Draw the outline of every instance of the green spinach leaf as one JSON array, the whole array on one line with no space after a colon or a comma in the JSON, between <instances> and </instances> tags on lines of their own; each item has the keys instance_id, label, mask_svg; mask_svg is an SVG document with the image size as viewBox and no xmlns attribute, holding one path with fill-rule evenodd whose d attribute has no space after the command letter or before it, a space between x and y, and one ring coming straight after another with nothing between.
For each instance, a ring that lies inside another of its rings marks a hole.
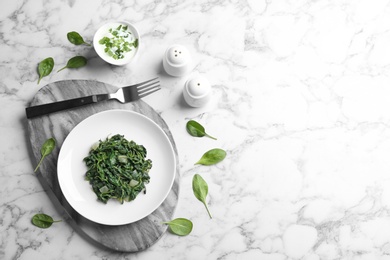
<instances>
[{"instance_id":1,"label":"green spinach leaf","mask_svg":"<svg viewBox=\"0 0 390 260\"><path fill-rule=\"evenodd\" d=\"M38 65L38 71L39 77L37 85L38 84L39 84L42 78L49 75L52 71L54 66L54 59L51 57L49 57L41 61Z\"/></svg>"},{"instance_id":2,"label":"green spinach leaf","mask_svg":"<svg viewBox=\"0 0 390 260\"><path fill-rule=\"evenodd\" d=\"M194 164L208 165L212 165L220 162L226 157L226 153L224 150L217 148L213 149L212 149L203 154L203 155L199 161Z\"/></svg>"},{"instance_id":3,"label":"green spinach leaf","mask_svg":"<svg viewBox=\"0 0 390 260\"><path fill-rule=\"evenodd\" d=\"M55 147L56 143L55 139L53 138L48 138L44 143L41 148L41 158L39 162L34 171L35 172L37 171L41 164L44 158L52 152Z\"/></svg>"},{"instance_id":4,"label":"green spinach leaf","mask_svg":"<svg viewBox=\"0 0 390 260\"><path fill-rule=\"evenodd\" d=\"M56 72L59 72L67 68L79 68L85 66L87 63L87 59L85 57L81 56L76 56L68 60L67 65Z\"/></svg>"},{"instance_id":5,"label":"green spinach leaf","mask_svg":"<svg viewBox=\"0 0 390 260\"><path fill-rule=\"evenodd\" d=\"M193 228L193 224L190 220L183 218L177 218L168 222L163 222L163 224L167 224L169 227L172 233L173 233L180 236L185 236L191 233L191 232Z\"/></svg>"},{"instance_id":6,"label":"green spinach leaf","mask_svg":"<svg viewBox=\"0 0 390 260\"><path fill-rule=\"evenodd\" d=\"M208 186L206 182L199 174L195 174L193 178L192 185L193 192L196 198L203 203L206 208L208 214L211 220L212 217L207 205L206 200L206 198L208 194Z\"/></svg>"},{"instance_id":7,"label":"green spinach leaf","mask_svg":"<svg viewBox=\"0 0 390 260\"><path fill-rule=\"evenodd\" d=\"M192 136L197 137L201 137L206 136L212 139L217 140L216 138L209 135L205 132L205 128L200 124L197 122L193 120L191 120L187 122L186 127L188 133Z\"/></svg>"},{"instance_id":8,"label":"green spinach leaf","mask_svg":"<svg viewBox=\"0 0 390 260\"><path fill-rule=\"evenodd\" d=\"M52 217L48 215L41 213L42 214L37 214L33 216L32 220L32 224L40 228L49 228L52 224L57 222L61 222L63 220L58 220L54 221Z\"/></svg>"},{"instance_id":9,"label":"green spinach leaf","mask_svg":"<svg viewBox=\"0 0 390 260\"><path fill-rule=\"evenodd\" d=\"M83 38L78 32L72 31L73 32L68 32L67 37L69 41L70 42L75 45L79 45L84 44L90 46L92 45L90 44L85 42Z\"/></svg>"}]
</instances>

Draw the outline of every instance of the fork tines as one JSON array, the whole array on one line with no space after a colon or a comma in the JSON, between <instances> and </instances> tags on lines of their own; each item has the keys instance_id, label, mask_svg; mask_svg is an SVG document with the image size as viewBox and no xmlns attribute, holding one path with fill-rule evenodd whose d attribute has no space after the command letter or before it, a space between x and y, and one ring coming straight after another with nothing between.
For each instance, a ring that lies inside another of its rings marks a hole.
<instances>
[{"instance_id":1,"label":"fork tines","mask_svg":"<svg viewBox=\"0 0 390 260\"><path fill-rule=\"evenodd\" d=\"M139 97L142 98L157 91L161 89L159 84L160 82L158 77L153 79L152 79L137 85L137 89Z\"/></svg>"}]
</instances>

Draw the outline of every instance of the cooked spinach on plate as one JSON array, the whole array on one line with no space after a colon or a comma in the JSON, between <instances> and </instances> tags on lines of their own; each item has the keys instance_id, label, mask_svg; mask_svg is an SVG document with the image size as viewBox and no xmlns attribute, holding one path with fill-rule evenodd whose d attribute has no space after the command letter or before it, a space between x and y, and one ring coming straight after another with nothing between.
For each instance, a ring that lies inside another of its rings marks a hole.
<instances>
[{"instance_id":1,"label":"cooked spinach on plate","mask_svg":"<svg viewBox=\"0 0 390 260\"><path fill-rule=\"evenodd\" d=\"M147 154L147 150L144 146L136 144L133 140L129 141L122 135L117 134L103 141L100 140L96 145L92 146L88 156L83 159L88 169L85 178L92 186L92 188L99 200L105 203L111 199L116 199L121 203L134 200L140 192L144 191L146 194L146 189L145 184L149 183L150 179L149 172L152 166L152 161L146 158Z\"/></svg>"}]
</instances>

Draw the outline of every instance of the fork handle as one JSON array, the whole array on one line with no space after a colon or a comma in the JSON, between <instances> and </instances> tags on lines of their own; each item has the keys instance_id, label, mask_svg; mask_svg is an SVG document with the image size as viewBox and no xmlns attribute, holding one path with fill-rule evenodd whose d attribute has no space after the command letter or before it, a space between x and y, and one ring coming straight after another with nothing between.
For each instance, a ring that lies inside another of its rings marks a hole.
<instances>
[{"instance_id":1,"label":"fork handle","mask_svg":"<svg viewBox=\"0 0 390 260\"><path fill-rule=\"evenodd\" d=\"M97 94L99 95L94 95L78 98L61 101L46 104L28 107L26 108L26 112L27 118L31 118L51 113L68 109L82 106L99 102L99 101L108 100L109 98L109 94Z\"/></svg>"}]
</instances>

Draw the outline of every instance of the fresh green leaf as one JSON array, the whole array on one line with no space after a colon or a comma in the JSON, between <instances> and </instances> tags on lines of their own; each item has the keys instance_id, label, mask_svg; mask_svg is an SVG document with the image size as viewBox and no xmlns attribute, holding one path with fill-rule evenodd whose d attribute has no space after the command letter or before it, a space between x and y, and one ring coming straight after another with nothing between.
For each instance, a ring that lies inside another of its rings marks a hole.
<instances>
[{"instance_id":1,"label":"fresh green leaf","mask_svg":"<svg viewBox=\"0 0 390 260\"><path fill-rule=\"evenodd\" d=\"M193 224L190 220L183 218L177 218L168 222L163 222L163 224L167 224L169 227L172 233L173 233L180 236L185 236L191 233L191 232L193 228Z\"/></svg>"},{"instance_id":2,"label":"fresh green leaf","mask_svg":"<svg viewBox=\"0 0 390 260\"><path fill-rule=\"evenodd\" d=\"M208 165L212 165L220 162L226 157L226 153L224 150L217 148L207 151L204 155L203 153L203 155L199 161L194 164Z\"/></svg>"},{"instance_id":3,"label":"fresh green leaf","mask_svg":"<svg viewBox=\"0 0 390 260\"><path fill-rule=\"evenodd\" d=\"M79 68L85 66L87 63L87 59L85 57L81 56L76 56L70 59L69 59L66 66L57 71L58 72L67 68Z\"/></svg>"},{"instance_id":4,"label":"fresh green leaf","mask_svg":"<svg viewBox=\"0 0 390 260\"><path fill-rule=\"evenodd\" d=\"M197 137L201 137L206 136L215 140L217 139L209 135L205 132L205 128L200 124L197 122L193 120L191 120L187 122L186 127L188 133L192 136Z\"/></svg>"},{"instance_id":5,"label":"fresh green leaf","mask_svg":"<svg viewBox=\"0 0 390 260\"><path fill-rule=\"evenodd\" d=\"M41 148L41 158L39 162L34 171L35 172L37 171L41 164L44 158L52 152L55 147L56 143L55 139L53 138L48 138L44 143Z\"/></svg>"},{"instance_id":6,"label":"fresh green leaf","mask_svg":"<svg viewBox=\"0 0 390 260\"><path fill-rule=\"evenodd\" d=\"M199 174L195 174L193 178L192 185L193 192L196 198L203 203L206 208L208 214L211 220L212 217L207 205L206 200L206 199L208 192L208 186L206 182Z\"/></svg>"},{"instance_id":7,"label":"fresh green leaf","mask_svg":"<svg viewBox=\"0 0 390 260\"><path fill-rule=\"evenodd\" d=\"M58 220L54 221L52 217L48 215L41 213L42 214L37 214L33 216L32 220L32 224L40 228L49 228L52 224L57 222L61 222L61 220Z\"/></svg>"},{"instance_id":8,"label":"fresh green leaf","mask_svg":"<svg viewBox=\"0 0 390 260\"><path fill-rule=\"evenodd\" d=\"M56 142L54 138L50 138L46 140L41 149L41 154L42 156L46 156L50 154L53 150L55 148Z\"/></svg>"},{"instance_id":9,"label":"fresh green leaf","mask_svg":"<svg viewBox=\"0 0 390 260\"><path fill-rule=\"evenodd\" d=\"M85 42L83 38L78 32L72 31L67 34L67 37L69 41L70 42L75 45L79 45L84 44L90 46L92 45L90 44Z\"/></svg>"},{"instance_id":10,"label":"fresh green leaf","mask_svg":"<svg viewBox=\"0 0 390 260\"><path fill-rule=\"evenodd\" d=\"M38 83L39 84L41 79L46 76L47 76L52 72L54 65L54 59L51 57L49 57L41 61L38 65L38 72L39 76Z\"/></svg>"}]
</instances>

